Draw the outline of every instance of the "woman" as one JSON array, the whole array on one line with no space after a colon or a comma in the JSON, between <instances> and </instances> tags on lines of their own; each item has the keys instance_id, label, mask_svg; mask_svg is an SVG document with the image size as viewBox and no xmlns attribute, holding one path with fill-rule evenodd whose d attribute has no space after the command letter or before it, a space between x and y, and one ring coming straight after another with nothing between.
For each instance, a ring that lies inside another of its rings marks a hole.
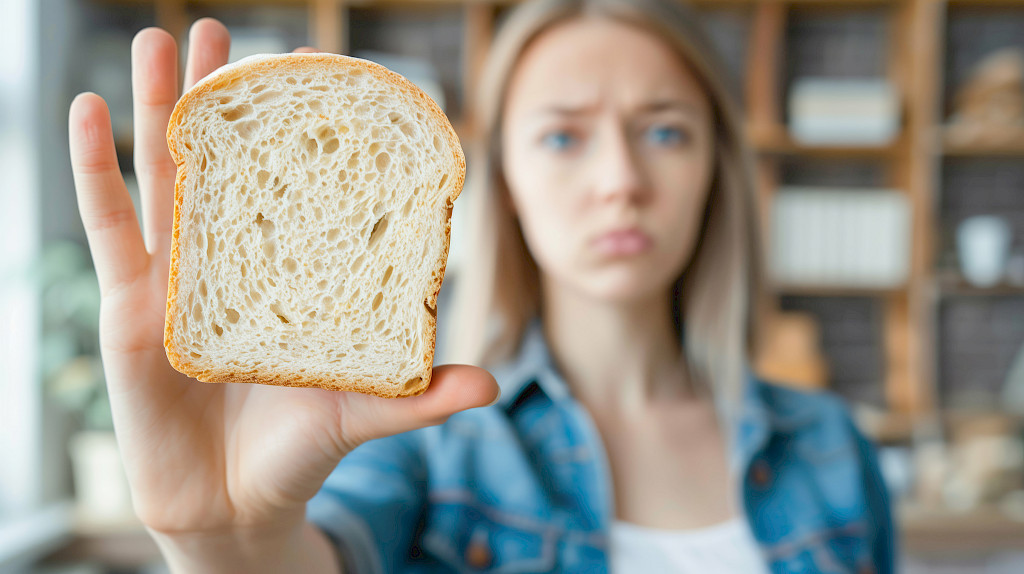
<instances>
[{"instance_id":1,"label":"woman","mask_svg":"<svg viewBox=\"0 0 1024 574\"><path fill-rule=\"evenodd\" d=\"M757 380L748 369L759 277L752 185L738 118L720 79L720 70L691 12L672 0L551 0L525 5L512 16L496 40L481 99L485 135L476 194L476 256L459 279L459 315L449 327L455 356L490 368L502 390L485 370L467 366L439 367L428 393L398 400L306 389L192 383L166 365L161 341L174 167L162 141L175 95L174 40L160 30L141 31L133 46L137 163L146 232L144 244L117 169L105 107L94 94L77 97L71 111L72 156L81 210L103 290L103 350L115 420L137 511L176 572L433 572L464 571L553 572L892 572L894 559L890 510L873 452L835 396L791 391ZM228 35L219 23L203 19L192 28L186 87L227 60Z\"/></svg>"}]
</instances>

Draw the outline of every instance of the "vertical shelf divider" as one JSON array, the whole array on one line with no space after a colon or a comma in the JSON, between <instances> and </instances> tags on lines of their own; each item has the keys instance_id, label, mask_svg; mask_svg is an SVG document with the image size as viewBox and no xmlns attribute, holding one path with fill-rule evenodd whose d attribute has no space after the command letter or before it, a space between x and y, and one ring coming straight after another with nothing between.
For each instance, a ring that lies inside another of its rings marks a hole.
<instances>
[{"instance_id":1,"label":"vertical shelf divider","mask_svg":"<svg viewBox=\"0 0 1024 574\"><path fill-rule=\"evenodd\" d=\"M347 53L348 48L347 43L347 12L344 0L309 0L309 23L308 27L314 47L321 51L342 54Z\"/></svg>"}]
</instances>

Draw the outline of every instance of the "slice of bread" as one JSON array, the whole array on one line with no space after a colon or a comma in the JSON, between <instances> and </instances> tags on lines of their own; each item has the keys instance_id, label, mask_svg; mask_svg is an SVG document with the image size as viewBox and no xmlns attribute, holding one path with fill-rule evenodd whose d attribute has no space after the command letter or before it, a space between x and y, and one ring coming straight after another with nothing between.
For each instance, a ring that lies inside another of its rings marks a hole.
<instances>
[{"instance_id":1,"label":"slice of bread","mask_svg":"<svg viewBox=\"0 0 1024 574\"><path fill-rule=\"evenodd\" d=\"M293 54L250 57L217 70L183 95L170 117L167 139L177 168L173 233L164 343L172 367L203 382L241 382L354 391L385 397L417 395L425 391L430 381L436 333L436 303L447 260L452 204L462 190L466 163L457 135L444 114L430 98L404 78L373 62L332 54Z\"/></svg>"}]
</instances>

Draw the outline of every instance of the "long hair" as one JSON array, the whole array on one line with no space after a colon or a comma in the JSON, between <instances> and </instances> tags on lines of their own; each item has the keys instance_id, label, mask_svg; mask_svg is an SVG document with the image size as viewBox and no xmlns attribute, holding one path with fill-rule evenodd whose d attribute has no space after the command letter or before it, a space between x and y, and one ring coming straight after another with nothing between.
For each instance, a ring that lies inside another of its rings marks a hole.
<instances>
[{"instance_id":1,"label":"long hair","mask_svg":"<svg viewBox=\"0 0 1024 574\"><path fill-rule=\"evenodd\" d=\"M484 69L476 106L480 150L471 150L470 225L466 256L455 280L453 315L447 329L447 360L488 366L508 359L515 352L529 322L539 314L541 294L538 268L526 245L512 205L501 161L501 120L510 77L526 47L544 31L560 23L579 17L609 18L646 29L658 36L686 62L704 89L713 111L714 139L714 166L702 226L693 255L675 284L673 307L692 381L711 391L720 409L738 399L747 362L756 353L758 307L763 301L763 256L759 251L760 237L751 152L744 138L741 113L723 74L724 67L702 27L699 14L678 0L540 0L520 5L497 34Z\"/></svg>"}]
</instances>

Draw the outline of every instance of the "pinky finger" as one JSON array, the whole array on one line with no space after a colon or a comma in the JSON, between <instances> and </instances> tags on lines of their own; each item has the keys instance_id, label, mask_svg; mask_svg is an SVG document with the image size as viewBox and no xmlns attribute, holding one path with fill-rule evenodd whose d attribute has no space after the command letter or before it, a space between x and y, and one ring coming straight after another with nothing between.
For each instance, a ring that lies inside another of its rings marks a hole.
<instances>
[{"instance_id":1,"label":"pinky finger","mask_svg":"<svg viewBox=\"0 0 1024 574\"><path fill-rule=\"evenodd\" d=\"M112 289L131 282L139 276L147 266L149 259L142 237L134 206L126 188L118 166L111 129L109 113L104 100L95 94L80 94L72 103L69 116L69 138L71 158L79 210L87 235L102 293L106 294Z\"/></svg>"}]
</instances>

